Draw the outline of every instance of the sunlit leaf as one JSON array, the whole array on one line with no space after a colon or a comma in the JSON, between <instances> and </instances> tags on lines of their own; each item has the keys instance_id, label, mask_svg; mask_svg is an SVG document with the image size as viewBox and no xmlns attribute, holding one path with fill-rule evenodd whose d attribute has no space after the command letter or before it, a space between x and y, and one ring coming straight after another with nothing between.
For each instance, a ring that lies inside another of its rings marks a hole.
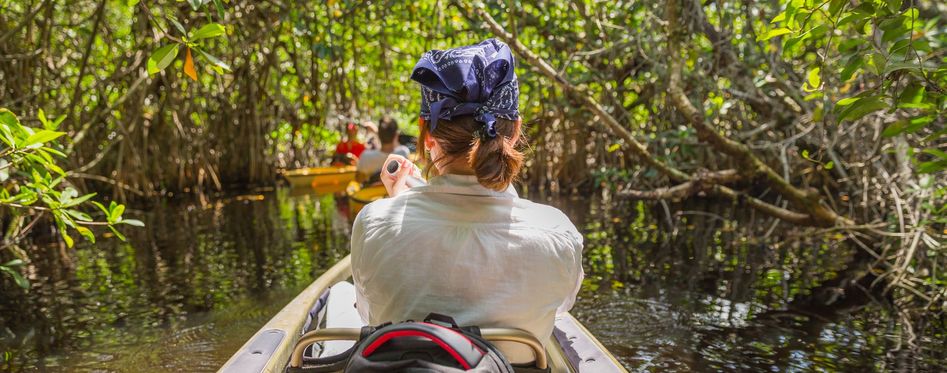
<instances>
[{"instance_id":1,"label":"sunlit leaf","mask_svg":"<svg viewBox=\"0 0 947 373\"><path fill-rule=\"evenodd\" d=\"M23 143L19 144L20 147L29 147L35 145L42 144L56 139L66 134L63 132L54 131L46 130L40 130L35 133L26 139Z\"/></svg>"},{"instance_id":2,"label":"sunlit leaf","mask_svg":"<svg viewBox=\"0 0 947 373\"><path fill-rule=\"evenodd\" d=\"M87 240L92 243L95 243L95 237L93 232L89 229L85 227L80 226L76 226L75 228L78 233Z\"/></svg>"},{"instance_id":3,"label":"sunlit leaf","mask_svg":"<svg viewBox=\"0 0 947 373\"><path fill-rule=\"evenodd\" d=\"M768 31L762 35L758 36L757 41L765 41L783 35L788 34L792 32L792 30L785 28L777 28Z\"/></svg>"},{"instance_id":4,"label":"sunlit leaf","mask_svg":"<svg viewBox=\"0 0 947 373\"><path fill-rule=\"evenodd\" d=\"M807 81L812 89L818 89L821 85L821 78L820 74L821 70L818 66L808 71L807 77Z\"/></svg>"},{"instance_id":5,"label":"sunlit leaf","mask_svg":"<svg viewBox=\"0 0 947 373\"><path fill-rule=\"evenodd\" d=\"M888 103L878 96L870 96L868 97L864 97L850 104L840 115L838 119L841 122L846 120L855 121L873 112L890 107Z\"/></svg>"},{"instance_id":6,"label":"sunlit leaf","mask_svg":"<svg viewBox=\"0 0 947 373\"><path fill-rule=\"evenodd\" d=\"M850 97L838 101L836 104L838 106L846 106L851 104L854 102L858 101L861 97Z\"/></svg>"},{"instance_id":7,"label":"sunlit leaf","mask_svg":"<svg viewBox=\"0 0 947 373\"><path fill-rule=\"evenodd\" d=\"M161 47L153 52L148 61L147 69L149 74L154 74L164 69L172 63L178 54L179 44L171 44Z\"/></svg>"},{"instance_id":8,"label":"sunlit leaf","mask_svg":"<svg viewBox=\"0 0 947 373\"><path fill-rule=\"evenodd\" d=\"M67 233L65 229L62 229L60 233L61 233L61 236L68 247L71 248L74 246L74 241L71 236Z\"/></svg>"},{"instance_id":9,"label":"sunlit leaf","mask_svg":"<svg viewBox=\"0 0 947 373\"><path fill-rule=\"evenodd\" d=\"M221 24L215 23L211 23L203 26L191 35L190 40L195 41L201 40L203 39L217 37L225 34L225 28Z\"/></svg>"}]
</instances>

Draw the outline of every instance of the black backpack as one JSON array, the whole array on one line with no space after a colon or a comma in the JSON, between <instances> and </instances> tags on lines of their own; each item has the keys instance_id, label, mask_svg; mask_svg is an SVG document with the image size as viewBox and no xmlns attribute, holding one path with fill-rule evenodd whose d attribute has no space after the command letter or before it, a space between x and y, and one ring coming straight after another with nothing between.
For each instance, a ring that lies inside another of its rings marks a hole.
<instances>
[{"instance_id":1,"label":"black backpack","mask_svg":"<svg viewBox=\"0 0 947 373\"><path fill-rule=\"evenodd\" d=\"M383 372L451 373L458 372L499 373L514 373L510 364L492 344L482 338L478 327L460 327L449 317L437 314L431 314L421 322L411 320L396 324L387 323L376 327L364 327L359 340L353 347L340 355L316 358L304 358L302 368L288 368L289 373L302 372L314 373L339 371L364 373Z\"/></svg>"}]
</instances>

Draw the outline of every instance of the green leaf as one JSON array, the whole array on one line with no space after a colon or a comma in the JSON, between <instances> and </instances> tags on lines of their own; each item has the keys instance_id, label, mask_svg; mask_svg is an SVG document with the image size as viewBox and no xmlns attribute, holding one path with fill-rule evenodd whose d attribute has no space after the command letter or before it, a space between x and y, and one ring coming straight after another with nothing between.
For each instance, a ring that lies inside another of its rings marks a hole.
<instances>
[{"instance_id":1,"label":"green leaf","mask_svg":"<svg viewBox=\"0 0 947 373\"><path fill-rule=\"evenodd\" d=\"M5 266L0 266L0 270L9 274L14 280L16 284L22 288L27 289L29 288L29 283L22 275L19 271L8 267L4 265Z\"/></svg>"},{"instance_id":2,"label":"green leaf","mask_svg":"<svg viewBox=\"0 0 947 373\"><path fill-rule=\"evenodd\" d=\"M846 106L851 104L856 101L857 101L862 97L851 97L840 100L835 104L838 106Z\"/></svg>"},{"instance_id":3,"label":"green leaf","mask_svg":"<svg viewBox=\"0 0 947 373\"><path fill-rule=\"evenodd\" d=\"M154 74L164 69L172 63L178 54L179 46L178 44L172 44L161 47L153 52L148 61L148 65L147 69L149 74Z\"/></svg>"},{"instance_id":4,"label":"green leaf","mask_svg":"<svg viewBox=\"0 0 947 373\"><path fill-rule=\"evenodd\" d=\"M65 135L65 132L52 131L46 130L40 130L35 133L27 138L23 143L19 144L20 147L29 147L34 145L46 143Z\"/></svg>"},{"instance_id":5,"label":"green leaf","mask_svg":"<svg viewBox=\"0 0 947 373\"><path fill-rule=\"evenodd\" d=\"M827 170L830 170L834 168L834 163L833 161L829 161L823 165L823 168Z\"/></svg>"},{"instance_id":6,"label":"green leaf","mask_svg":"<svg viewBox=\"0 0 947 373\"><path fill-rule=\"evenodd\" d=\"M939 161L924 162L919 165L917 169L918 173L925 174L938 172L947 169L947 160L937 160Z\"/></svg>"},{"instance_id":7,"label":"green leaf","mask_svg":"<svg viewBox=\"0 0 947 373\"><path fill-rule=\"evenodd\" d=\"M101 210L106 216L107 218L109 215L109 211L105 206L100 203L96 201L90 201L91 205L92 204Z\"/></svg>"},{"instance_id":8,"label":"green leaf","mask_svg":"<svg viewBox=\"0 0 947 373\"><path fill-rule=\"evenodd\" d=\"M835 16L843 9L845 5L849 3L849 0L831 0L830 3L829 7L829 11L830 15Z\"/></svg>"},{"instance_id":9,"label":"green leaf","mask_svg":"<svg viewBox=\"0 0 947 373\"><path fill-rule=\"evenodd\" d=\"M135 219L123 219L118 223L123 224L125 224L140 227L144 227L145 225L142 221Z\"/></svg>"},{"instance_id":10,"label":"green leaf","mask_svg":"<svg viewBox=\"0 0 947 373\"><path fill-rule=\"evenodd\" d=\"M917 131L933 121L935 116L929 115L922 115L911 118L899 120L893 123L882 132L882 136L887 137L892 137L904 133L913 133Z\"/></svg>"},{"instance_id":11,"label":"green leaf","mask_svg":"<svg viewBox=\"0 0 947 373\"><path fill-rule=\"evenodd\" d=\"M876 52L869 55L868 66L871 67L876 74L880 75L884 74L886 68L887 62L885 58L882 54Z\"/></svg>"},{"instance_id":12,"label":"green leaf","mask_svg":"<svg viewBox=\"0 0 947 373\"><path fill-rule=\"evenodd\" d=\"M0 108L0 124L11 127L19 127L20 123L18 119L15 114L4 108Z\"/></svg>"},{"instance_id":13,"label":"green leaf","mask_svg":"<svg viewBox=\"0 0 947 373\"><path fill-rule=\"evenodd\" d=\"M231 71L230 66L219 59L218 58L207 53L202 50L195 48L203 57L210 61L213 65L221 68L227 71Z\"/></svg>"},{"instance_id":14,"label":"green leaf","mask_svg":"<svg viewBox=\"0 0 947 373\"><path fill-rule=\"evenodd\" d=\"M898 13L900 10L902 2L902 0L885 0L885 2L887 6L889 11L893 13Z\"/></svg>"},{"instance_id":15,"label":"green leaf","mask_svg":"<svg viewBox=\"0 0 947 373\"><path fill-rule=\"evenodd\" d=\"M24 263L22 259L15 259L3 264L3 266L8 267L15 267L23 265Z\"/></svg>"},{"instance_id":16,"label":"green leaf","mask_svg":"<svg viewBox=\"0 0 947 373\"><path fill-rule=\"evenodd\" d=\"M838 24L839 29L840 28L850 23L856 23L870 17L870 14L863 13L859 12L855 12L849 14L841 19Z\"/></svg>"},{"instance_id":17,"label":"green leaf","mask_svg":"<svg viewBox=\"0 0 947 373\"><path fill-rule=\"evenodd\" d=\"M122 234L114 227L111 225L109 225L108 228L122 241L126 241L126 237Z\"/></svg>"},{"instance_id":18,"label":"green leaf","mask_svg":"<svg viewBox=\"0 0 947 373\"><path fill-rule=\"evenodd\" d=\"M89 229L85 227L80 226L76 226L75 228L80 235L92 243L95 243L95 237L92 231Z\"/></svg>"},{"instance_id":19,"label":"green leaf","mask_svg":"<svg viewBox=\"0 0 947 373\"><path fill-rule=\"evenodd\" d=\"M51 153L60 157L66 158L65 157L67 156L65 154L53 148L47 147L43 147L38 149L48 153Z\"/></svg>"},{"instance_id":20,"label":"green leaf","mask_svg":"<svg viewBox=\"0 0 947 373\"><path fill-rule=\"evenodd\" d=\"M194 11L195 11L199 10L202 5L203 5L205 1L203 0L189 0L189 2Z\"/></svg>"},{"instance_id":21,"label":"green leaf","mask_svg":"<svg viewBox=\"0 0 947 373\"><path fill-rule=\"evenodd\" d=\"M200 40L208 38L212 38L224 35L226 31L224 27L218 23L211 23L203 26L191 35L191 40L194 41Z\"/></svg>"},{"instance_id":22,"label":"green leaf","mask_svg":"<svg viewBox=\"0 0 947 373\"><path fill-rule=\"evenodd\" d=\"M927 148L921 151L939 158L943 160L947 160L947 153L944 152L938 149L932 148Z\"/></svg>"},{"instance_id":23,"label":"green leaf","mask_svg":"<svg viewBox=\"0 0 947 373\"><path fill-rule=\"evenodd\" d=\"M80 197L71 199L67 202L63 202L63 207L71 207L76 206L88 200L96 195L96 193L90 193Z\"/></svg>"},{"instance_id":24,"label":"green leaf","mask_svg":"<svg viewBox=\"0 0 947 373\"><path fill-rule=\"evenodd\" d=\"M174 18L168 17L169 20L180 33L183 36L187 36L187 32L183 25Z\"/></svg>"},{"instance_id":25,"label":"green leaf","mask_svg":"<svg viewBox=\"0 0 947 373\"><path fill-rule=\"evenodd\" d=\"M811 160L808 150L802 150L801 155L804 159Z\"/></svg>"},{"instance_id":26,"label":"green leaf","mask_svg":"<svg viewBox=\"0 0 947 373\"><path fill-rule=\"evenodd\" d=\"M225 15L224 13L224 9L222 5L220 0L214 0L214 4L216 8L218 15L219 18L223 19Z\"/></svg>"},{"instance_id":27,"label":"green leaf","mask_svg":"<svg viewBox=\"0 0 947 373\"><path fill-rule=\"evenodd\" d=\"M72 248L74 245L74 241L71 236L67 233L65 229L61 229L61 235L68 248Z\"/></svg>"},{"instance_id":28,"label":"green leaf","mask_svg":"<svg viewBox=\"0 0 947 373\"><path fill-rule=\"evenodd\" d=\"M850 38L852 39L847 39L840 42L838 48L839 52L846 53L853 50L862 45L866 44L866 40L859 38Z\"/></svg>"},{"instance_id":29,"label":"green leaf","mask_svg":"<svg viewBox=\"0 0 947 373\"><path fill-rule=\"evenodd\" d=\"M113 201L110 206L110 210L108 222L112 223L120 221L125 209L125 206L121 204L116 204Z\"/></svg>"},{"instance_id":30,"label":"green leaf","mask_svg":"<svg viewBox=\"0 0 947 373\"><path fill-rule=\"evenodd\" d=\"M912 62L894 62L886 65L883 71L883 74L886 75L896 71L902 70L906 70L920 74L921 70L919 64Z\"/></svg>"},{"instance_id":31,"label":"green leaf","mask_svg":"<svg viewBox=\"0 0 947 373\"><path fill-rule=\"evenodd\" d=\"M40 121L43 125L44 127L48 127L48 125L49 121L47 119L43 110L44 109L39 109L38 112L37 116Z\"/></svg>"},{"instance_id":32,"label":"green leaf","mask_svg":"<svg viewBox=\"0 0 947 373\"><path fill-rule=\"evenodd\" d=\"M846 120L855 121L869 114L878 110L884 109L889 107L889 104L883 100L881 96L870 96L861 98L846 108L839 116L839 123Z\"/></svg>"},{"instance_id":33,"label":"green leaf","mask_svg":"<svg viewBox=\"0 0 947 373\"><path fill-rule=\"evenodd\" d=\"M808 82L811 87L816 88L820 86L821 84L820 67L815 67L808 72L807 79Z\"/></svg>"},{"instance_id":34,"label":"green leaf","mask_svg":"<svg viewBox=\"0 0 947 373\"><path fill-rule=\"evenodd\" d=\"M82 221L88 222L94 220L89 215L77 210L70 209L66 209L65 212L77 220Z\"/></svg>"},{"instance_id":35,"label":"green leaf","mask_svg":"<svg viewBox=\"0 0 947 373\"><path fill-rule=\"evenodd\" d=\"M792 30L785 28L777 28L768 31L762 35L758 36L757 41L765 41L783 35L788 34L792 32Z\"/></svg>"}]
</instances>

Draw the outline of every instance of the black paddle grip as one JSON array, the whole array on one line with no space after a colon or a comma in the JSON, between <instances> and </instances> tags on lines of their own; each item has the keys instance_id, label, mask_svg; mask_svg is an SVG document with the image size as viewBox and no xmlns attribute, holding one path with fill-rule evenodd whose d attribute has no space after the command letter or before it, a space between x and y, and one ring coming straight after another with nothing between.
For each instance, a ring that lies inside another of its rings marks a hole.
<instances>
[{"instance_id":1,"label":"black paddle grip","mask_svg":"<svg viewBox=\"0 0 947 373\"><path fill-rule=\"evenodd\" d=\"M387 172L390 174L394 175L398 170L400 166L398 162L399 161L393 160L387 164Z\"/></svg>"}]
</instances>

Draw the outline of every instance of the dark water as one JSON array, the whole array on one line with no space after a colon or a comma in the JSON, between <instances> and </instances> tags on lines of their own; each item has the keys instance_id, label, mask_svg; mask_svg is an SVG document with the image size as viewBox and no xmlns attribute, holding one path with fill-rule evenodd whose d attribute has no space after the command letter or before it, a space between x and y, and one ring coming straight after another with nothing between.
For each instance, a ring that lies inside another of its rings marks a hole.
<instances>
[{"instance_id":1,"label":"dark water","mask_svg":"<svg viewBox=\"0 0 947 373\"><path fill-rule=\"evenodd\" d=\"M664 206L612 201L599 197L544 200L565 210L585 234L587 279L574 312L631 371L846 371L939 370L947 351L942 324L914 325L918 337L912 345L899 345L897 318L865 294L852 291L843 280L858 268L857 256L836 237L798 237L783 225L774 228L753 216L734 217L733 207L717 205ZM328 266L347 254L348 221L343 206L331 196L291 195L286 189L204 202L170 202L128 214L144 220L149 228L129 232L129 243L102 239L97 245L70 251L55 245L35 249L29 275L33 286L26 295L4 278L0 302L0 371L215 371L256 330Z\"/></svg>"}]
</instances>

